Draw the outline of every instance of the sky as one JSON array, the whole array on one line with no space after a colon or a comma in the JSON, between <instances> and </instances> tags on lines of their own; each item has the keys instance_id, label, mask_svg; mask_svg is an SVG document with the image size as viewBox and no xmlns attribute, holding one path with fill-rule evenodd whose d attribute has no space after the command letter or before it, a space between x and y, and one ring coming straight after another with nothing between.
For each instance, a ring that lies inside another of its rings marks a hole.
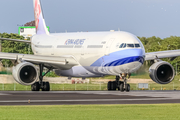
<instances>
[{"instance_id":1,"label":"sky","mask_svg":"<svg viewBox=\"0 0 180 120\"><path fill-rule=\"evenodd\" d=\"M83 31L81 32L102 31L116 30L126 31L141 37L149 37L154 36L162 38L173 36L180 36L180 0L41 0L41 2L46 23L50 28L51 33L75 32ZM18 27L26 23L34 20L33 0L1 0L0 3L0 33L18 33Z\"/></svg>"}]
</instances>

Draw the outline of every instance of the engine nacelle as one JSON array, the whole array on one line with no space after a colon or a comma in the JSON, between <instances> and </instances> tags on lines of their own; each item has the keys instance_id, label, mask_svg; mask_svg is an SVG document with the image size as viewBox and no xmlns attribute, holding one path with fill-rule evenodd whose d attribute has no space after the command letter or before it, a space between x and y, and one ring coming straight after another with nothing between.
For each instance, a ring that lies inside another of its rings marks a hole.
<instances>
[{"instance_id":1,"label":"engine nacelle","mask_svg":"<svg viewBox=\"0 0 180 120\"><path fill-rule=\"evenodd\" d=\"M13 76L16 81L17 82L22 85L31 85L35 83L37 81L38 77L38 73L36 68L32 63L26 62L24 62L17 65L18 66L13 67L13 71L12 72Z\"/></svg>"},{"instance_id":2,"label":"engine nacelle","mask_svg":"<svg viewBox=\"0 0 180 120\"><path fill-rule=\"evenodd\" d=\"M175 73L173 66L169 63L164 61L159 61L161 62L157 62L152 65L149 69L149 73L152 80L157 83L162 84L167 84L169 83L174 79Z\"/></svg>"}]
</instances>

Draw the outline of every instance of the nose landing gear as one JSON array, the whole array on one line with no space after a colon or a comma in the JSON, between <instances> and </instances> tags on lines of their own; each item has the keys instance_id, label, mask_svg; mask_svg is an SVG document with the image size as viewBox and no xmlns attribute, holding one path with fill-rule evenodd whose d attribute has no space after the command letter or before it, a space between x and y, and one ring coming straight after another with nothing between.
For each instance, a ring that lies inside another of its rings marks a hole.
<instances>
[{"instance_id":1,"label":"nose landing gear","mask_svg":"<svg viewBox=\"0 0 180 120\"><path fill-rule=\"evenodd\" d=\"M109 81L107 85L108 92L109 91L115 91L117 89L122 92L126 91L127 92L131 91L130 90L130 86L131 85L127 84L127 79L126 78L127 76L130 77L130 74L119 74L121 75L119 76L116 76L116 80L114 81ZM121 77L123 80L124 81L120 81L120 77L121 76Z\"/></svg>"}]
</instances>

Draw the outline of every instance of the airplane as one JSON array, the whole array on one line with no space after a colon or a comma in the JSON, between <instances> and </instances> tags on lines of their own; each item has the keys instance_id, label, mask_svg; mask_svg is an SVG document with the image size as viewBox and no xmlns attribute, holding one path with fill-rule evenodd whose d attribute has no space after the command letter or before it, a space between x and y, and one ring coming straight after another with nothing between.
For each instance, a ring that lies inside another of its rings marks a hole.
<instances>
[{"instance_id":1,"label":"airplane","mask_svg":"<svg viewBox=\"0 0 180 120\"><path fill-rule=\"evenodd\" d=\"M138 37L128 32L122 31L115 31L113 30L105 32L86 32L64 33L51 33L47 30L45 21L43 16L42 11L40 0L33 0L34 5L35 21L36 32L37 34L31 37L30 41L24 40L9 39L5 38L0 38L0 40L6 40L18 42L22 42L31 44L32 50L34 55L14 53L0 53L0 60L4 59L8 59L14 61L15 65L12 70L12 74L16 82L23 85L31 85L31 91L38 91L40 90L45 91L50 91L50 86L49 82L43 82L43 78L46 74L52 70L59 76L65 76L69 78L76 77L80 77L84 79L90 77L102 77L108 75L112 75L116 76L115 81L109 81L107 85L108 90L118 90L122 92L127 91L125 92L130 92L130 86L127 82L127 79L132 75L130 74L136 71L143 65L144 61L150 60L154 62L149 69L150 76L153 81L159 84L168 84L174 79L175 73L173 66L169 63L160 59L163 58L175 58L180 55L180 50L174 50L146 53L143 45ZM43 75L44 68L49 70Z\"/></svg>"}]
</instances>

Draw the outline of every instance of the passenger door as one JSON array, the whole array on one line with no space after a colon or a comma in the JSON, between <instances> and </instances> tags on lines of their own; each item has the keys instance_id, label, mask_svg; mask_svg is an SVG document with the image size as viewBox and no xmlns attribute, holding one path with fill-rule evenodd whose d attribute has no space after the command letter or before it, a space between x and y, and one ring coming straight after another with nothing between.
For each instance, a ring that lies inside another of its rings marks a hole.
<instances>
[{"instance_id":1,"label":"passenger door","mask_svg":"<svg viewBox=\"0 0 180 120\"><path fill-rule=\"evenodd\" d=\"M106 51L105 49L105 55L109 56L107 55L109 55L111 46L115 39L113 38L109 39L106 43L106 49L105 47Z\"/></svg>"}]
</instances>

